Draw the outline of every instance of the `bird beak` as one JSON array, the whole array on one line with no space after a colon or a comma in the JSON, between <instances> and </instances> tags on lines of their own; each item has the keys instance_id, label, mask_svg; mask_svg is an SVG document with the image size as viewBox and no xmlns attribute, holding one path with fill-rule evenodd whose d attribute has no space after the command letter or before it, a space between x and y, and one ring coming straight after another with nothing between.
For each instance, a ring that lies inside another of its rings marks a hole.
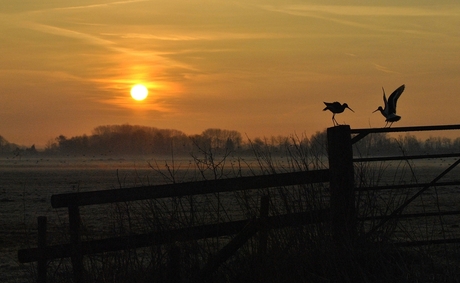
<instances>
[{"instance_id":1,"label":"bird beak","mask_svg":"<svg viewBox=\"0 0 460 283\"><path fill-rule=\"evenodd\" d=\"M350 107L346 107L353 112L354 112Z\"/></svg>"},{"instance_id":2,"label":"bird beak","mask_svg":"<svg viewBox=\"0 0 460 283\"><path fill-rule=\"evenodd\" d=\"M371 113L374 113L376 112L380 109L376 109L376 110Z\"/></svg>"}]
</instances>

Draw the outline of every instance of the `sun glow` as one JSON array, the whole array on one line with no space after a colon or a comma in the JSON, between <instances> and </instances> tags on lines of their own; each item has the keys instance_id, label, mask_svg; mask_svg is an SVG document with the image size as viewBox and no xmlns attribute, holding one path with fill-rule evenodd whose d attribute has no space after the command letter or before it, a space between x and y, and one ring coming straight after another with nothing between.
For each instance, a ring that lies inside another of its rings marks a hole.
<instances>
[{"instance_id":1,"label":"sun glow","mask_svg":"<svg viewBox=\"0 0 460 283\"><path fill-rule=\"evenodd\" d=\"M130 92L133 99L140 101L144 100L148 95L148 90L144 85L140 84L137 84L132 87Z\"/></svg>"}]
</instances>

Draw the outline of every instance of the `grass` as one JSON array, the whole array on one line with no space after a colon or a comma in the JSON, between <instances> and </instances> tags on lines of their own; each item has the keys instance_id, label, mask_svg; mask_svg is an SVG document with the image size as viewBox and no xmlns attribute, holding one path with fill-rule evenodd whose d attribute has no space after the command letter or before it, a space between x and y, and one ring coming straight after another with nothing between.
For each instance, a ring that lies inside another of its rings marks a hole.
<instances>
[{"instance_id":1,"label":"grass","mask_svg":"<svg viewBox=\"0 0 460 283\"><path fill-rule=\"evenodd\" d=\"M456 282L460 281L458 252L459 245L429 246L414 248L401 248L394 244L395 240L405 239L412 240L435 236L429 234L433 227L424 219L416 223L393 219L382 225L370 237L367 233L380 224L377 217L387 215L399 207L414 193L410 190L396 191L358 191L356 205L358 217L372 220L359 222L356 242L338 248L334 243L330 224L326 222L268 230L258 233L239 245L237 251L206 273L199 273L206 267L213 266L221 252L237 242L239 235L184 241L178 239L168 244L86 256L84 262L85 282L319 282ZM262 196L269 196L269 216L315 210L328 208L329 191L328 184L308 184L300 186L276 187L266 189L214 194L112 204L109 208L94 208L105 213L103 224L83 218L84 228L82 239L87 240L106 237L123 236L155 231L159 233L165 230L246 219L254 219L260 215ZM273 151L273 147L253 146L254 158L238 156L229 151L196 146L192 163L182 164L175 163L174 157L160 165L158 161L150 164L153 171L163 182L175 183L187 180L220 179L253 175L274 174L282 172L323 169L327 167L324 148L321 141L293 137L292 141L278 151ZM357 188L375 186L389 179L395 184L418 178L412 165L405 161L392 168L388 163L355 165L355 177ZM50 261L49 268L49 282L69 282L72 273L69 259ZM56 227L57 238L68 238L64 221Z\"/></svg>"}]
</instances>

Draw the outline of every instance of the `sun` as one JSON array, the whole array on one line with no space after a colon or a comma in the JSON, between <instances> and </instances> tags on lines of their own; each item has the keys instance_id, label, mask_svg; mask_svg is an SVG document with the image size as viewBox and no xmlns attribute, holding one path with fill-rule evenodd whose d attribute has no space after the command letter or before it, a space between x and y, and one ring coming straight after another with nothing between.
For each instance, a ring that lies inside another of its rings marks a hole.
<instances>
[{"instance_id":1,"label":"sun","mask_svg":"<svg viewBox=\"0 0 460 283\"><path fill-rule=\"evenodd\" d=\"M137 84L132 87L130 92L133 99L140 101L144 100L148 95L148 90L144 85L140 84Z\"/></svg>"}]
</instances>

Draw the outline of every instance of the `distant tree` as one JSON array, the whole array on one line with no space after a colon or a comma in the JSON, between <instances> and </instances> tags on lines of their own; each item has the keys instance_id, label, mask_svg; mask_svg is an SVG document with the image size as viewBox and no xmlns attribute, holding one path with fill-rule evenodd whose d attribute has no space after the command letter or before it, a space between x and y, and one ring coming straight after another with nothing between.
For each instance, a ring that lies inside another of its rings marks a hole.
<instances>
[{"instance_id":1,"label":"distant tree","mask_svg":"<svg viewBox=\"0 0 460 283\"><path fill-rule=\"evenodd\" d=\"M281 153L281 152L285 151L285 149L292 145L295 141L295 139L294 137L290 137L278 135L279 136L272 136L270 139L270 143L273 148L273 151L277 153Z\"/></svg>"},{"instance_id":2,"label":"distant tree","mask_svg":"<svg viewBox=\"0 0 460 283\"><path fill-rule=\"evenodd\" d=\"M402 139L402 148L411 153L420 153L422 150L422 144L420 140L418 139L413 135L406 134Z\"/></svg>"},{"instance_id":3,"label":"distant tree","mask_svg":"<svg viewBox=\"0 0 460 283\"><path fill-rule=\"evenodd\" d=\"M427 151L432 152L447 152L452 150L453 144L451 140L451 139L444 137L434 137L430 136L429 138L425 140L424 145L424 147Z\"/></svg>"},{"instance_id":4,"label":"distant tree","mask_svg":"<svg viewBox=\"0 0 460 283\"><path fill-rule=\"evenodd\" d=\"M266 146L268 144L262 140L262 139L258 137L256 138L250 142L251 146L253 151L258 152L262 151Z\"/></svg>"},{"instance_id":5,"label":"distant tree","mask_svg":"<svg viewBox=\"0 0 460 283\"><path fill-rule=\"evenodd\" d=\"M47 154L54 154L58 153L59 147L58 149L58 144L56 143L56 139L49 139L45 145L44 152Z\"/></svg>"},{"instance_id":6,"label":"distant tree","mask_svg":"<svg viewBox=\"0 0 460 283\"><path fill-rule=\"evenodd\" d=\"M182 153L188 146L189 142L186 135L182 131L167 129L160 129L153 127L126 124L124 125L113 125L99 126L94 129L90 138L90 146L92 151L108 154L164 154L173 152Z\"/></svg>"},{"instance_id":7,"label":"distant tree","mask_svg":"<svg viewBox=\"0 0 460 283\"><path fill-rule=\"evenodd\" d=\"M34 155L38 153L38 152L35 147L35 144L33 144L30 148L26 148L25 150L26 154L29 154Z\"/></svg>"},{"instance_id":8,"label":"distant tree","mask_svg":"<svg viewBox=\"0 0 460 283\"><path fill-rule=\"evenodd\" d=\"M8 144L9 144L7 140L2 136L0 136L0 154L2 154L6 152L8 149L9 151Z\"/></svg>"},{"instance_id":9,"label":"distant tree","mask_svg":"<svg viewBox=\"0 0 460 283\"><path fill-rule=\"evenodd\" d=\"M210 147L224 149L230 140L234 148L239 148L242 142L242 138L241 134L237 131L212 128L204 130L201 135L202 141L208 142Z\"/></svg>"},{"instance_id":10,"label":"distant tree","mask_svg":"<svg viewBox=\"0 0 460 283\"><path fill-rule=\"evenodd\" d=\"M460 151L460 138L457 138L453 140L451 146L452 147L452 151L456 151L456 152Z\"/></svg>"},{"instance_id":11,"label":"distant tree","mask_svg":"<svg viewBox=\"0 0 460 283\"><path fill-rule=\"evenodd\" d=\"M0 154L5 155L9 155L13 153L14 154L18 152L18 150L22 152L23 151L25 147L17 145L18 144L8 142L4 137L0 135Z\"/></svg>"},{"instance_id":12,"label":"distant tree","mask_svg":"<svg viewBox=\"0 0 460 283\"><path fill-rule=\"evenodd\" d=\"M327 155L327 134L326 130L322 132L318 131L310 137L309 142L310 151L315 155Z\"/></svg>"}]
</instances>

